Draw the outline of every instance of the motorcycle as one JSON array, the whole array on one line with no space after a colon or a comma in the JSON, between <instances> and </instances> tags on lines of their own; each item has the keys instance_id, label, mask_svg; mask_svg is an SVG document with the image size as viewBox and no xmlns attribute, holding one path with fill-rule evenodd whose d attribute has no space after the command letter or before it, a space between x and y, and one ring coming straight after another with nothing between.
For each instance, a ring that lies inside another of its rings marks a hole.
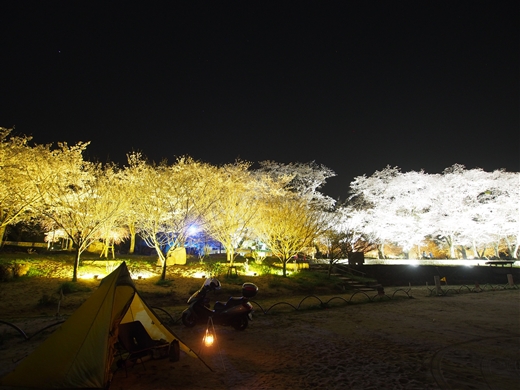
<instances>
[{"instance_id":1,"label":"motorcycle","mask_svg":"<svg viewBox=\"0 0 520 390\"><path fill-rule=\"evenodd\" d=\"M220 282L215 278L207 278L201 288L190 297L187 302L189 307L183 311L181 319L183 324L187 327L192 327L199 323L207 322L210 316L214 324L234 327L237 330L243 330L247 328L248 322L252 320L253 306L248 300L256 295L258 288L254 283L244 283L242 286L242 297L230 297L226 303L216 301L213 310L210 308L209 299L206 295L211 291L219 290L221 286Z\"/></svg>"}]
</instances>

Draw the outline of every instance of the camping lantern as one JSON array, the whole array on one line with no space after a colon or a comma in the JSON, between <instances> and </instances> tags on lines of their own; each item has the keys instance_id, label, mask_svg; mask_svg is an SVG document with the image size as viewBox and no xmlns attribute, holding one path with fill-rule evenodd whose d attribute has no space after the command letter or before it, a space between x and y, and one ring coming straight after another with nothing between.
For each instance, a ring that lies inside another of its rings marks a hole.
<instances>
[{"instance_id":1,"label":"camping lantern","mask_svg":"<svg viewBox=\"0 0 520 390\"><path fill-rule=\"evenodd\" d=\"M218 343L215 329L212 317L209 317L208 320L205 333L202 339L201 347L199 353L200 354L205 346L207 348L213 347L211 351L215 351L215 347L217 349L220 355L224 370L225 370L224 363L222 359L222 355Z\"/></svg>"},{"instance_id":2,"label":"camping lantern","mask_svg":"<svg viewBox=\"0 0 520 390\"><path fill-rule=\"evenodd\" d=\"M209 317L208 320L206 329L205 334L202 339L202 344L206 347L211 347L216 341L216 333L212 317Z\"/></svg>"},{"instance_id":3,"label":"camping lantern","mask_svg":"<svg viewBox=\"0 0 520 390\"><path fill-rule=\"evenodd\" d=\"M207 327L206 332L203 338L203 342L206 347L211 347L213 344L215 340L214 334L208 329Z\"/></svg>"}]
</instances>

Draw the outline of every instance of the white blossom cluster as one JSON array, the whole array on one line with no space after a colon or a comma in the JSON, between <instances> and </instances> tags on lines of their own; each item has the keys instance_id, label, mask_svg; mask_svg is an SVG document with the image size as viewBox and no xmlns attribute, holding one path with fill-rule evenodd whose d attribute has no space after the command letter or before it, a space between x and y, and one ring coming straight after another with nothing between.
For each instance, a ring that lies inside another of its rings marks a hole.
<instances>
[{"instance_id":1,"label":"white blossom cluster","mask_svg":"<svg viewBox=\"0 0 520 390\"><path fill-rule=\"evenodd\" d=\"M505 252L511 258L518 258L520 239L519 205L520 201L520 173L501 170L487 172L480 169L468 169L457 163L440 174L428 174L422 171L401 172L399 168L388 167L368 177L364 176L357 177L351 184L351 192L348 215L350 219L357 218L357 228L381 243L392 243L400 246L407 251L429 239L448 246L450 258L456 258L458 251L464 257L469 248L475 257L481 257L490 252L497 256L499 251Z\"/></svg>"}]
</instances>

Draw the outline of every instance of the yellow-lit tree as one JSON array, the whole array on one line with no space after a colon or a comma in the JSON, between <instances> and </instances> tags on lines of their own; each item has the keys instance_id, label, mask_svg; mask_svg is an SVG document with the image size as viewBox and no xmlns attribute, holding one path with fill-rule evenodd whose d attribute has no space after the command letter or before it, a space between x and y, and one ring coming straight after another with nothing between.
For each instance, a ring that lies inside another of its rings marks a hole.
<instances>
[{"instance_id":1,"label":"yellow-lit tree","mask_svg":"<svg viewBox=\"0 0 520 390\"><path fill-rule=\"evenodd\" d=\"M123 179L118 168L112 165L107 165L104 169L107 180L107 185L110 185L110 196L114 202L119 204L118 210L111 217L106 219L98 234L99 239L103 244L103 248L101 252L100 257L108 258L110 251L114 259L115 255L114 246L121 243L129 237L130 233L127 227L128 215L132 215L132 205L127 195L127 183Z\"/></svg>"},{"instance_id":2,"label":"yellow-lit tree","mask_svg":"<svg viewBox=\"0 0 520 390\"><path fill-rule=\"evenodd\" d=\"M137 217L136 224L138 232L148 245L156 250L162 265L161 279L165 279L167 266L166 256L168 251L184 246L191 228L204 222L203 216L218 196L223 196L216 192L218 176L216 167L209 164L196 161L188 157L179 158L175 164L170 165L165 162L158 165L149 164L138 154L129 155L129 167L136 175L133 182L134 198L134 205Z\"/></svg>"},{"instance_id":3,"label":"yellow-lit tree","mask_svg":"<svg viewBox=\"0 0 520 390\"><path fill-rule=\"evenodd\" d=\"M233 164L225 165L219 168L215 191L216 196L212 205L203 216L205 229L208 234L222 244L226 250L227 260L232 267L236 251L246 238L251 228L259 206L258 197L258 186L257 177L249 171L251 164L247 162L238 161Z\"/></svg>"},{"instance_id":4,"label":"yellow-lit tree","mask_svg":"<svg viewBox=\"0 0 520 390\"><path fill-rule=\"evenodd\" d=\"M283 275L287 277L287 263L296 255L305 248L312 246L313 242L328 228L330 215L324 210L320 202L315 202L292 192L286 192L285 194L276 196L272 195L264 199L260 213L260 217L255 226L255 231L259 239L266 244L274 255L280 259L283 267Z\"/></svg>"},{"instance_id":5,"label":"yellow-lit tree","mask_svg":"<svg viewBox=\"0 0 520 390\"><path fill-rule=\"evenodd\" d=\"M81 255L91 243L99 239L101 230L110 222L119 211L120 201L117 196L113 197L114 180L115 176L110 168L104 168L100 164L90 163L83 160L82 153L86 145L82 144L70 147L66 144L59 144L59 148L53 152L53 159L52 164L56 169L51 186L48 180L45 186L36 185L42 198L40 213L43 220L43 224L51 230L60 229L66 233L73 243L76 252L74 264L72 281L77 281Z\"/></svg>"},{"instance_id":6,"label":"yellow-lit tree","mask_svg":"<svg viewBox=\"0 0 520 390\"><path fill-rule=\"evenodd\" d=\"M181 157L165 172L166 176L167 193L170 195L167 199L165 221L165 235L168 240L169 251L183 247L193 227L204 228L204 217L218 200L227 195L221 192L218 185L219 177L217 167L210 164L194 160L189 157ZM162 278L165 277L166 264L163 268Z\"/></svg>"},{"instance_id":7,"label":"yellow-lit tree","mask_svg":"<svg viewBox=\"0 0 520 390\"><path fill-rule=\"evenodd\" d=\"M103 244L102 251L101 249L100 257L108 258L111 253L113 260L115 257L115 245L119 244L128 238L129 236L128 230L124 227L117 227L110 223L106 223L102 229L100 230L99 239Z\"/></svg>"},{"instance_id":8,"label":"yellow-lit tree","mask_svg":"<svg viewBox=\"0 0 520 390\"><path fill-rule=\"evenodd\" d=\"M137 222L139 218L139 214L143 209L142 205L135 204L141 200L141 193L146 198L148 192L142 193L147 190L146 180L155 180L156 178L152 173L147 170L150 168L141 153L135 152L127 155L128 165L118 172L119 180L123 202L122 207L123 209L121 225L126 227L128 233L128 237L130 241L129 250L129 254L133 254L135 250L137 230Z\"/></svg>"},{"instance_id":9,"label":"yellow-lit tree","mask_svg":"<svg viewBox=\"0 0 520 390\"><path fill-rule=\"evenodd\" d=\"M35 186L34 175L38 173L41 185L45 185L49 174L47 161L49 156L49 147L41 145L30 146L29 142L32 138L24 136L12 136L12 129L0 128L0 244L2 243L7 226L20 222L29 221L34 215L34 209L41 198Z\"/></svg>"},{"instance_id":10,"label":"yellow-lit tree","mask_svg":"<svg viewBox=\"0 0 520 390\"><path fill-rule=\"evenodd\" d=\"M144 157L139 153L133 153L128 155L128 165L123 172L127 193L127 198L133 206L129 214L128 225L134 227L133 232L139 231L141 236L148 246L155 249L160 259L164 264L165 258L163 251L163 247L165 243L161 238L161 234L164 230L163 221L165 213L164 199L167 195L163 183L165 179L162 173L163 167L148 163ZM135 244L135 235L131 234L133 238Z\"/></svg>"}]
</instances>

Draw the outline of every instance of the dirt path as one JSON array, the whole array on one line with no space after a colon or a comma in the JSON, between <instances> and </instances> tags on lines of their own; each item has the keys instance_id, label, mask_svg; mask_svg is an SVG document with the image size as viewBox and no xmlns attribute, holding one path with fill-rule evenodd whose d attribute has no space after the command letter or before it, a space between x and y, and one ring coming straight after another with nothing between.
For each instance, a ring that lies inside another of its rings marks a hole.
<instances>
[{"instance_id":1,"label":"dirt path","mask_svg":"<svg viewBox=\"0 0 520 390\"><path fill-rule=\"evenodd\" d=\"M426 290L417 289L412 293L413 299L402 297L365 304L347 304L339 302L328 309L295 311L287 307L272 310L266 315L257 310L254 320L245 332L238 332L230 328L216 327L218 344L210 349L201 345L204 326L188 329L179 324L172 327L178 336L196 351L213 370L206 368L200 361L185 357L175 364L166 359L146 361L144 366L137 364L126 377L124 370L116 371L110 389L140 390L165 389L406 389L517 389L520 380L520 293L519 289L456 294L445 296L428 296ZM43 335L28 342L5 343L0 359L0 374L10 370L17 360L44 339ZM35 329L50 321L42 318L35 320L19 320L20 327ZM0 332L13 332L0 326Z\"/></svg>"}]
</instances>

